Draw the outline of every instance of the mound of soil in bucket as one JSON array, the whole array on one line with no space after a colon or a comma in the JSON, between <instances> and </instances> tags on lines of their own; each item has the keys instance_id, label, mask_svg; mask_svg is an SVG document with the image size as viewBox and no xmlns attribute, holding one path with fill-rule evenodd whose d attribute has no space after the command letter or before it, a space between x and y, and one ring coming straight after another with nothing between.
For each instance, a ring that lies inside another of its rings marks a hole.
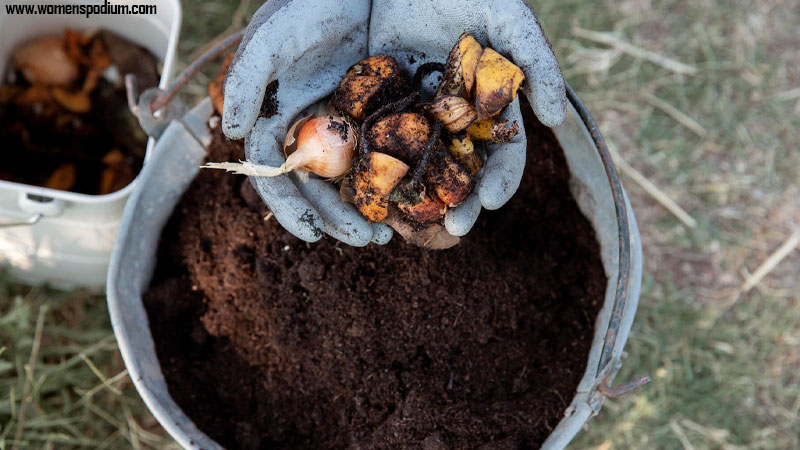
<instances>
[{"instance_id":1,"label":"mound of soil in bucket","mask_svg":"<svg viewBox=\"0 0 800 450\"><path fill-rule=\"evenodd\" d=\"M266 210L247 179L215 171L201 171L177 207L163 233L153 282L144 299L159 357L172 396L201 430L227 448L356 449L511 449L539 447L562 417L586 368L596 316L602 305L606 282L594 233L569 192L567 163L551 131L526 116L529 148L525 177L517 195L499 211L483 211L473 231L451 250L429 252L406 243L397 235L389 245L352 248L328 238L309 245L286 233L274 218L265 221ZM217 129L208 160L220 161L244 159L241 142L226 142Z\"/></svg>"}]
</instances>

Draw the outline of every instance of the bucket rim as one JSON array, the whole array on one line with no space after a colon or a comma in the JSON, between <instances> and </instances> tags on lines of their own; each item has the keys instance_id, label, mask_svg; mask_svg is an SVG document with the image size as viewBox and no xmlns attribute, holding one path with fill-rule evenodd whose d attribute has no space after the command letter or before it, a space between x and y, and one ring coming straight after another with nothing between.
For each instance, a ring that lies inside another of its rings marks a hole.
<instances>
[{"instance_id":1,"label":"bucket rim","mask_svg":"<svg viewBox=\"0 0 800 450\"><path fill-rule=\"evenodd\" d=\"M606 173L611 191L617 221L619 244L618 274L611 316L604 340L597 372L598 377L606 371L612 359L612 352L615 346L622 317L627 305L629 285L629 280L631 273L631 255L630 228L627 207L623 187L608 147L596 123L588 110L571 86L565 81L567 97L574 107L581 120L589 132Z\"/></svg>"}]
</instances>

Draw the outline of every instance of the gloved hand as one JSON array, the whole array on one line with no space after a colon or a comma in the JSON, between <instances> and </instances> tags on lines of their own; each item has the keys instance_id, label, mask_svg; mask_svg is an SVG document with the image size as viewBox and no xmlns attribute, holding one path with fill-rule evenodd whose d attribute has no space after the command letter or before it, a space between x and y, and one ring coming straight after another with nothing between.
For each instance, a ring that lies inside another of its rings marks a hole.
<instances>
[{"instance_id":1,"label":"gloved hand","mask_svg":"<svg viewBox=\"0 0 800 450\"><path fill-rule=\"evenodd\" d=\"M461 32L468 31L482 44L509 56L525 73L526 83L523 89L540 121L549 126L556 126L564 120L566 105L564 81L549 44L544 36L533 11L524 0L419 0L412 2L389 0L351 0L331 2L326 0L275 0L265 4L254 17L233 63L226 82L223 130L229 138L247 137L245 143L248 161L276 166L283 162L282 143L291 121L306 107L333 92L348 67L368 55L387 54L395 57L408 72L413 73L420 64L432 61L444 62ZM369 241L385 243L392 237L388 227L368 224L352 206L340 202L334 186L314 179L305 184L291 180L293 174L274 178L254 178L257 190L283 226L304 241L317 241L324 232L350 245L366 245ZM489 145L489 159L481 173L475 190L465 203L448 211L445 221L447 232L459 236L466 234L476 221L482 207L495 210L506 203L518 188L523 172L526 153L526 140L523 130L510 143ZM269 119L257 118L266 85L275 79L279 81L279 114ZM503 118L523 124L518 99L504 111Z\"/></svg>"},{"instance_id":2,"label":"gloved hand","mask_svg":"<svg viewBox=\"0 0 800 450\"><path fill-rule=\"evenodd\" d=\"M402 67L413 72L414 66L431 61L445 61L452 47L462 32L468 32L485 47L490 47L507 56L524 71L526 79L522 91L527 97L540 121L547 126L554 127L564 121L566 110L566 96L564 80L549 43L543 33L534 12L526 0L427 0L410 2L391 0L374 0L370 24L369 41L369 54L388 54L394 56ZM526 157L526 137L523 129L516 137L508 143L488 145L489 157L473 192L464 204L449 210L445 218L445 227L450 234L458 236L466 235L476 221L482 207L492 210L500 208L513 196L519 186L523 174ZM504 112L502 118L523 125L518 98Z\"/></svg>"},{"instance_id":3,"label":"gloved hand","mask_svg":"<svg viewBox=\"0 0 800 450\"><path fill-rule=\"evenodd\" d=\"M367 40L370 0L268 0L255 14L248 27L227 76L222 126L227 137L234 139L245 138L246 158L254 163L278 166L284 162L283 143L288 128L303 110L330 94L338 85L343 75L351 65L367 56ZM353 206L341 202L338 190L333 184L313 178L306 183L299 182L294 175L282 175L274 178L250 177L256 189L281 225L300 239L311 242L321 239L324 232L351 246L365 246L371 241L386 243L391 239L392 231L388 226L369 224ZM269 119L259 116L266 86L278 79L278 113Z\"/></svg>"}]
</instances>

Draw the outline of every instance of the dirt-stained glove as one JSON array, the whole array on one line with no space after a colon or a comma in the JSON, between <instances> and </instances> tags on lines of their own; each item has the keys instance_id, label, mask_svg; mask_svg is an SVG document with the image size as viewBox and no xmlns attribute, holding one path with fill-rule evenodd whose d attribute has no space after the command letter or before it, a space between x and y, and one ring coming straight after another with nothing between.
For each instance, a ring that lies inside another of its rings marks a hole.
<instances>
[{"instance_id":1,"label":"dirt-stained glove","mask_svg":"<svg viewBox=\"0 0 800 450\"><path fill-rule=\"evenodd\" d=\"M367 56L367 37L370 0L270 0L259 9L250 23L227 76L222 124L225 135L233 139L245 138L246 158L253 163L280 166L285 160L282 150L285 136L292 123L303 110L332 93L351 64ZM369 242L386 243L392 238L389 226L369 224L353 206L341 202L338 190L333 184L316 179L303 183L288 174L272 178L250 177L256 189L281 225L300 239L310 242L320 240L325 233L351 246L366 246ZM270 118L259 117L266 86L277 79L279 87L277 93L278 113Z\"/></svg>"},{"instance_id":2,"label":"dirt-stained glove","mask_svg":"<svg viewBox=\"0 0 800 450\"><path fill-rule=\"evenodd\" d=\"M373 0L369 37L369 54L387 54L395 57L401 66L412 73L421 63L445 61L453 45L463 32L468 32L485 47L490 47L508 57L523 70L526 80L522 90L530 102L536 115L543 124L553 128L563 123L566 112L566 97L565 84L558 64L533 10L525 0L418 0L413 2L392 0ZM474 191L464 204L449 210L445 218L445 227L449 233L458 236L465 235L475 223L482 207L491 210L501 208L513 195L519 186L523 174L526 157L526 139L523 129L510 143L488 145L489 157ZM515 100L504 112L502 118L522 124L519 101Z\"/></svg>"},{"instance_id":3,"label":"dirt-stained glove","mask_svg":"<svg viewBox=\"0 0 800 450\"><path fill-rule=\"evenodd\" d=\"M370 54L390 54L411 73L423 62L445 61L452 45L465 30L483 43L509 56L524 72L527 80L524 90L540 120L548 126L556 126L564 120L566 103L564 82L556 60L532 9L522 0L420 0L413 2L390 0L350 0L331 2L327 0L275 0L265 4L253 18L226 80L223 131L233 139L245 137L247 159L254 163L277 166L283 163L282 142L291 123L302 110L332 92L349 66ZM272 178L253 178L257 190L283 226L299 238L312 242L320 239L324 232L350 245L365 245L371 241L385 244L391 238L391 230L380 224L370 225L352 205L341 203L333 185L314 179L305 184L298 182L292 174ZM510 143L490 145L487 166L478 174L479 184L465 204L449 211L444 221L449 233L459 236L466 234L476 221L482 207L495 210L507 202L519 186L525 163L526 141L523 130ZM276 79L280 81L277 96L279 103L278 114L268 119L258 117L266 85ZM517 99L503 114L503 118L523 124Z\"/></svg>"}]
</instances>

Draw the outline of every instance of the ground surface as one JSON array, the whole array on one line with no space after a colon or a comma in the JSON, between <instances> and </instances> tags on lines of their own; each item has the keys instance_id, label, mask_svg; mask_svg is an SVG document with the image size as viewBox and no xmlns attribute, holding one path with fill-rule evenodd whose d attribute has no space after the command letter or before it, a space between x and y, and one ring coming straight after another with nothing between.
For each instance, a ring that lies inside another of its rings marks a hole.
<instances>
[{"instance_id":1,"label":"ground surface","mask_svg":"<svg viewBox=\"0 0 800 450\"><path fill-rule=\"evenodd\" d=\"M800 75L800 13L794 0L693 0L536 0L535 5L567 78L595 116L605 136L631 168L622 172L642 231L647 265L643 293L621 380L647 370L655 382L628 397L611 401L575 443L573 448L727 448L783 449L800 447L800 297L796 278L800 268L800 252L794 250L747 293L740 289L746 278L800 226ZM82 292L58 293L3 283L0 293L0 447L65 448L164 448L173 445L146 411L126 375L114 343L103 298ZM184 62L211 37L241 25L255 6L221 1L186 3L181 50ZM657 202L637 173L688 212L697 224L690 228ZM203 95L206 78L199 78L186 93L194 98Z\"/></svg>"}]
</instances>

